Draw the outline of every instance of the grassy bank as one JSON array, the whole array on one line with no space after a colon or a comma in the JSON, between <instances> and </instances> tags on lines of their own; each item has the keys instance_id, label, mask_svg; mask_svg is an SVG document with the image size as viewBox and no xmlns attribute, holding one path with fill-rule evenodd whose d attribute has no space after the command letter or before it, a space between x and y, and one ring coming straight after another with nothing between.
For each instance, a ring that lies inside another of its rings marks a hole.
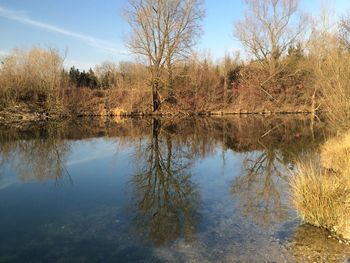
<instances>
[{"instance_id":1,"label":"grassy bank","mask_svg":"<svg viewBox=\"0 0 350 263\"><path fill-rule=\"evenodd\" d=\"M315 94L319 94L318 102L324 113L327 130L333 135L324 143L313 157L299 160L297 172L291 179L292 195L292 200L298 213L303 221L312 225L328 229L336 235L345 239L350 239L350 129L350 97L349 80L350 72L349 35L345 34L343 40L340 34L324 26L316 31L310 42L313 71L315 75ZM343 23L349 24L350 20L344 20ZM320 24L325 24L325 21L320 21Z\"/></svg>"},{"instance_id":2,"label":"grassy bank","mask_svg":"<svg viewBox=\"0 0 350 263\"><path fill-rule=\"evenodd\" d=\"M320 151L320 159L317 161L303 161L299 163L296 175L291 179L292 199L295 207L303 221L315 226L325 228L342 238L350 240L350 131L331 139L323 144Z\"/></svg>"}]
</instances>

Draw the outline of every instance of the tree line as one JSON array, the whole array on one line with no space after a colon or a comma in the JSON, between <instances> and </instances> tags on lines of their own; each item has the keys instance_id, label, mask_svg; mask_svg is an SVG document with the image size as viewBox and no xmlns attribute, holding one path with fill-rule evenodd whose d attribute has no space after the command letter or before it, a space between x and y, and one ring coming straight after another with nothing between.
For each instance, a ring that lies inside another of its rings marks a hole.
<instances>
[{"instance_id":1,"label":"tree line","mask_svg":"<svg viewBox=\"0 0 350 263\"><path fill-rule=\"evenodd\" d=\"M105 62L85 72L73 67L66 71L63 66L64 58L57 50L35 47L30 50L17 49L4 58L0 70L0 106L4 108L20 103L35 103L47 108L59 107L70 112L71 108L76 112L100 112L101 108L117 108L129 112L210 112L214 111L233 112L316 112L323 109L332 119L346 118L348 107L345 102L350 96L347 88L350 81L346 76L350 75L349 61L350 57L349 41L350 19L346 16L339 19L336 26L328 24L326 11L316 19L302 13L296 0L246 0L246 13L242 20L236 22L233 31L244 47L245 55L244 60L238 52L232 53L227 52L221 60L214 61L209 52L196 52L195 47L202 32L202 22L205 17L204 3L200 0L129 0L125 8L125 18L131 29L130 36L126 43L130 50L141 58L140 62Z\"/></svg>"}]
</instances>

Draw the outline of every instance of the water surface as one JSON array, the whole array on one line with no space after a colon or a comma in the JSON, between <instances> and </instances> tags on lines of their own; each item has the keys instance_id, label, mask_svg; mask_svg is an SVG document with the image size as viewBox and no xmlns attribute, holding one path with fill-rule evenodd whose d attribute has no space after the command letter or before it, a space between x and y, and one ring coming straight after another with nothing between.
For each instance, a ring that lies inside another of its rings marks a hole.
<instances>
[{"instance_id":1,"label":"water surface","mask_svg":"<svg viewBox=\"0 0 350 263\"><path fill-rule=\"evenodd\" d=\"M346 262L350 256L350 247L328 238L325 231L306 225L302 225L290 203L288 184L288 179L293 173L295 160L317 156L317 146L323 142L325 131L322 123L311 124L307 117L231 117L227 118L184 118L100 120L80 120L64 123L50 123L22 126L2 126L0 133L0 254L0 262Z\"/></svg>"}]
</instances>

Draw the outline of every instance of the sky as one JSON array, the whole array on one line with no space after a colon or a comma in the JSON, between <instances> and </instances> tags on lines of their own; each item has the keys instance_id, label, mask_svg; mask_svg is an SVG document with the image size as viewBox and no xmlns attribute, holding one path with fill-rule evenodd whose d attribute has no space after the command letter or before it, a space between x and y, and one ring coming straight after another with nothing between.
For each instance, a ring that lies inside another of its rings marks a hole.
<instances>
[{"instance_id":1,"label":"sky","mask_svg":"<svg viewBox=\"0 0 350 263\"><path fill-rule=\"evenodd\" d=\"M74 65L81 69L87 69L105 61L111 61L115 62L131 60L135 59L125 46L125 41L129 33L129 28L123 17L123 10L127 4L127 0L0 0L0 57L5 55L15 48L23 48L28 49L34 45L46 48L54 48L59 50L62 55L66 54L65 63L66 67ZM233 36L234 22L244 18L245 6L244 0L205 0L206 16L203 22L203 33L196 49L200 51L210 53L214 60L222 58L226 52L243 49L238 40ZM318 14L322 1L330 2L326 0L300 0L301 9L314 15ZM336 17L350 11L350 0L339 0L334 2L334 10Z\"/></svg>"}]
</instances>

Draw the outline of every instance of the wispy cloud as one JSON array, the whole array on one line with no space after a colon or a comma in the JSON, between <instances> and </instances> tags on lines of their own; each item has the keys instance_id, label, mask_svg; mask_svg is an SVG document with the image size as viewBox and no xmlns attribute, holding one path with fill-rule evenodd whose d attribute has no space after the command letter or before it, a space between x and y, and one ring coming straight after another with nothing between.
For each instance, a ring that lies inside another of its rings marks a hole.
<instances>
[{"instance_id":1,"label":"wispy cloud","mask_svg":"<svg viewBox=\"0 0 350 263\"><path fill-rule=\"evenodd\" d=\"M0 56L5 56L9 55L9 52L4 50L0 50Z\"/></svg>"},{"instance_id":2,"label":"wispy cloud","mask_svg":"<svg viewBox=\"0 0 350 263\"><path fill-rule=\"evenodd\" d=\"M72 59L66 59L64 62L64 66L65 68L69 68L73 66L81 70L87 70L94 67L97 63L85 61L78 60Z\"/></svg>"},{"instance_id":3,"label":"wispy cloud","mask_svg":"<svg viewBox=\"0 0 350 263\"><path fill-rule=\"evenodd\" d=\"M117 47L111 42L91 36L72 31L64 28L30 18L24 12L12 10L4 7L0 6L0 16L5 18L19 22L24 24L43 29L48 31L57 33L80 40L87 43L88 45L108 53L116 55L127 55L128 53L124 50Z\"/></svg>"}]
</instances>

